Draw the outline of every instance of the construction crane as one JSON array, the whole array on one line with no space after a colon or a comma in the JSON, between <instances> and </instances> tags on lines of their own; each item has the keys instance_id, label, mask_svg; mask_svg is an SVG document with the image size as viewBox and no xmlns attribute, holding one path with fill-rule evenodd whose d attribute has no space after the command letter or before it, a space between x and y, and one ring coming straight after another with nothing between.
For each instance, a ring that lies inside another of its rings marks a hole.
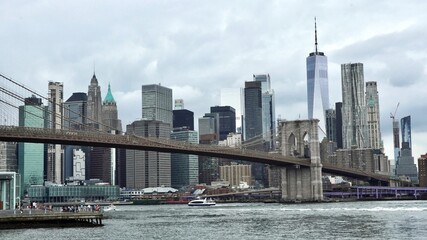
<instances>
[{"instance_id":1,"label":"construction crane","mask_svg":"<svg viewBox=\"0 0 427 240\"><path fill-rule=\"evenodd\" d=\"M396 113L400 104L400 102L398 102L398 103L395 110L394 114L392 113L390 113L390 118L392 118L394 123L395 119Z\"/></svg>"}]
</instances>

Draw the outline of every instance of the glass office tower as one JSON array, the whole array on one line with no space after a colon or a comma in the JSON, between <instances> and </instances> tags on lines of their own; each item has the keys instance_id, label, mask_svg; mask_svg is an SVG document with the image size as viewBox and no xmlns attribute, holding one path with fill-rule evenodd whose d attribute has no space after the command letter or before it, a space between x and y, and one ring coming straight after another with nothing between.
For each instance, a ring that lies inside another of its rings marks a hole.
<instances>
[{"instance_id":1,"label":"glass office tower","mask_svg":"<svg viewBox=\"0 0 427 240\"><path fill-rule=\"evenodd\" d=\"M319 125L324 129L325 123L325 111L330 108L329 105L329 99L328 76L328 65L327 58L323 52L319 52L317 48L317 32L316 21L315 24L315 52L310 53L306 59L307 81L307 99L308 115L308 119L320 119Z\"/></svg>"}]
</instances>

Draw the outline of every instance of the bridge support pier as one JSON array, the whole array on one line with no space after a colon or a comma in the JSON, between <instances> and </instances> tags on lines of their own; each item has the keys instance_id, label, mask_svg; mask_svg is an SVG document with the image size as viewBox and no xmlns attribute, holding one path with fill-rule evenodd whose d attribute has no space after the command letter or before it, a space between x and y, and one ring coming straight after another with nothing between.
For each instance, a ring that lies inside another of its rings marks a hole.
<instances>
[{"instance_id":1,"label":"bridge support pier","mask_svg":"<svg viewBox=\"0 0 427 240\"><path fill-rule=\"evenodd\" d=\"M301 156L310 157L311 165L310 167L304 167L300 165L295 165L292 167L285 167L281 168L281 182L282 200L288 202L315 201L323 201L322 172L322 165L320 161L320 154L318 136L318 122L317 118L312 120L290 121L281 122L280 128L282 132L282 154L286 156Z\"/></svg>"}]
</instances>

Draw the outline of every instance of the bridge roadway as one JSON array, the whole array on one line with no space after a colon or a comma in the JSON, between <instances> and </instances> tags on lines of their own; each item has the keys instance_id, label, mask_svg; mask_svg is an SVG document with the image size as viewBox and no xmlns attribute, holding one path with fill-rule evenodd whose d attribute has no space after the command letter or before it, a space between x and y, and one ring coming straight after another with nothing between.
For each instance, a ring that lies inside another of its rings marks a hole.
<instances>
[{"instance_id":1,"label":"bridge roadway","mask_svg":"<svg viewBox=\"0 0 427 240\"><path fill-rule=\"evenodd\" d=\"M145 137L141 137L133 135L116 135L100 132L78 131L74 131L54 129L34 128L11 126L0 126L0 141L18 142L44 143L83 146L92 146L114 148L130 149L151 151L190 154L230 159L243 160L251 162L256 162L278 166L289 167L310 167L311 163L309 158L300 158L273 153L267 153L253 150L234 148L212 145L204 145L164 139ZM355 169L344 168L322 163L324 173L355 178L372 182L376 185L387 185L389 181L389 176L366 172Z\"/></svg>"}]
</instances>

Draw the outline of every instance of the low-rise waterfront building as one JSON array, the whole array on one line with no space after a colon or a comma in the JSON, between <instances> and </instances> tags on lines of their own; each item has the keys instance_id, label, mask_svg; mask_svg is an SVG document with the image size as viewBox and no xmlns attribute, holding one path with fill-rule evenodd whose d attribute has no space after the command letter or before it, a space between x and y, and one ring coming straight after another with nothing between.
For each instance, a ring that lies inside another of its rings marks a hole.
<instances>
[{"instance_id":1,"label":"low-rise waterfront building","mask_svg":"<svg viewBox=\"0 0 427 240\"><path fill-rule=\"evenodd\" d=\"M120 190L118 186L106 185L99 183L94 184L84 185L64 185L32 186L28 188L28 198L32 201L48 203L51 202L76 202L87 201L85 202L102 201L117 200L120 194ZM85 184L83 181L81 184Z\"/></svg>"}]
</instances>

